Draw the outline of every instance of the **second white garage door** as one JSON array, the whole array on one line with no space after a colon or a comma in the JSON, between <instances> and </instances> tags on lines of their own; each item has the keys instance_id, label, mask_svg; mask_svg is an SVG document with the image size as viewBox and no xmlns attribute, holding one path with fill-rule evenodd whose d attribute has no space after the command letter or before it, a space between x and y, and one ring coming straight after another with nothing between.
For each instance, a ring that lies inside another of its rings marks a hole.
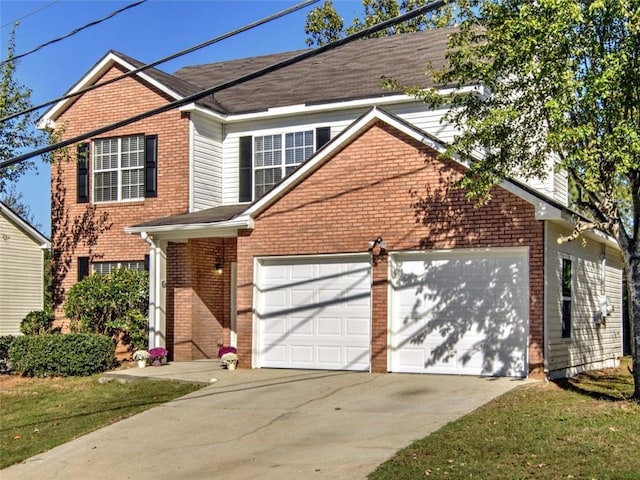
<instances>
[{"instance_id":1,"label":"second white garage door","mask_svg":"<svg viewBox=\"0 0 640 480\"><path fill-rule=\"evenodd\" d=\"M370 364L371 308L370 299L371 283L368 256L342 257L305 257L281 259L272 258L262 259L258 262L256 302L258 367L345 370L369 370Z\"/></svg>"},{"instance_id":2,"label":"second white garage door","mask_svg":"<svg viewBox=\"0 0 640 480\"><path fill-rule=\"evenodd\" d=\"M528 330L528 255L526 249L508 248L479 251L460 250L444 252L403 254L393 255L390 269L391 283L390 357L392 371L400 372L506 376L524 377L527 373L526 355Z\"/></svg>"}]
</instances>

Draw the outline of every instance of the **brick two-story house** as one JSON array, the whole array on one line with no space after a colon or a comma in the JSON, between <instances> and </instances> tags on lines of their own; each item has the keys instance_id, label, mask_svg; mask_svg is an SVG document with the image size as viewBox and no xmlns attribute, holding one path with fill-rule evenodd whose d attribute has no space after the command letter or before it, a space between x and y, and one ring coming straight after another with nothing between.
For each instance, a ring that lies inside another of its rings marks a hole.
<instances>
[{"instance_id":1,"label":"brick two-story house","mask_svg":"<svg viewBox=\"0 0 640 480\"><path fill-rule=\"evenodd\" d=\"M507 180L493 190L491 203L478 209L452 184L464 173L464 161L438 157L456 130L440 120L445 111L431 110L415 99L380 87L380 76L393 77L406 84L433 86L423 67L428 60L436 68L443 64L448 29L353 42L228 88L189 104L112 131L76 146L77 157L53 169L54 196L58 190L60 218L96 220L81 241L59 243L69 261L59 276L64 289L91 272L104 273L119 265L150 269L150 344L166 346L175 361L215 357L218 339L237 346L243 367L344 369L399 372L521 376L548 374L551 378L616 363L621 353L621 260L616 244L603 235L587 234L582 242L559 244L556 239L572 231L573 213L569 210L566 177L549 166L549 176L534 182ZM292 52L184 68L171 76L154 68L54 105L41 121L63 128L66 138L152 109L297 55ZM77 90L139 67L141 62L111 51L70 90Z\"/></svg>"}]
</instances>

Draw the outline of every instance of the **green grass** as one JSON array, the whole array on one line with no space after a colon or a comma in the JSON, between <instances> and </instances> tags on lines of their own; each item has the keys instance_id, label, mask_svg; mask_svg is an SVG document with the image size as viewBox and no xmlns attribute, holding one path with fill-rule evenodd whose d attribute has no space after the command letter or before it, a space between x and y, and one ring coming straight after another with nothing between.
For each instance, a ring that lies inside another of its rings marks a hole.
<instances>
[{"instance_id":1,"label":"green grass","mask_svg":"<svg viewBox=\"0 0 640 480\"><path fill-rule=\"evenodd\" d=\"M626 368L629 363L627 358L622 368L592 372L559 382L529 384L515 389L481 408L404 449L369 475L370 480L439 479L587 479L635 480L640 478L640 404L626 400L633 391L632 379Z\"/></svg>"},{"instance_id":2,"label":"green grass","mask_svg":"<svg viewBox=\"0 0 640 480\"><path fill-rule=\"evenodd\" d=\"M2 375L0 381L0 468L4 468L87 433L196 390L202 386L183 383L147 380L122 384L117 381L98 383L100 376L59 378L25 378Z\"/></svg>"}]
</instances>

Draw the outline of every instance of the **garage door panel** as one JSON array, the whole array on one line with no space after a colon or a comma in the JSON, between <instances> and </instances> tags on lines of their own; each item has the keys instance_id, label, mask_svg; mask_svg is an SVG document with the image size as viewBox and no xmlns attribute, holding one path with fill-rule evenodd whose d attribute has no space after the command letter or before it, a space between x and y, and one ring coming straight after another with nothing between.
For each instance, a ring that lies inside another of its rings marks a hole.
<instances>
[{"instance_id":1,"label":"garage door panel","mask_svg":"<svg viewBox=\"0 0 640 480\"><path fill-rule=\"evenodd\" d=\"M317 334L320 336L335 336L339 337L342 336L342 318L336 318L338 317L331 318L323 317L319 317L317 322L318 328Z\"/></svg>"},{"instance_id":2,"label":"garage door panel","mask_svg":"<svg viewBox=\"0 0 640 480\"><path fill-rule=\"evenodd\" d=\"M263 367L341 369L368 370L370 351L370 268L367 260L353 260L353 258L308 258L263 260L259 266L256 311L260 357L259 365ZM276 346L278 350L278 356L274 358L269 352ZM285 305L280 305L281 292L285 293ZM277 296L280 300L272 301L270 296ZM281 354L283 348L285 352L284 358ZM270 334L275 330L279 335ZM271 274L272 268L277 274Z\"/></svg>"},{"instance_id":3,"label":"garage door panel","mask_svg":"<svg viewBox=\"0 0 640 480\"><path fill-rule=\"evenodd\" d=\"M397 255L392 258L390 339L391 347L391 369L395 371L481 375L500 375L525 376L528 308L528 273L526 252L496 250L485 252L447 252L435 254Z\"/></svg>"}]
</instances>

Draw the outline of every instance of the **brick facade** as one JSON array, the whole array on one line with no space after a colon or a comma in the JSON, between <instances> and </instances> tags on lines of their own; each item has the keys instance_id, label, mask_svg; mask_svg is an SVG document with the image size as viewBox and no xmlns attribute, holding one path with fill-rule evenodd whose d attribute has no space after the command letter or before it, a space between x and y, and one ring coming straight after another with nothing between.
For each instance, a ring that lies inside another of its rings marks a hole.
<instances>
[{"instance_id":1,"label":"brick facade","mask_svg":"<svg viewBox=\"0 0 640 480\"><path fill-rule=\"evenodd\" d=\"M189 163L189 119L176 109L112 131L96 138L116 137L135 134L158 135L158 196L137 201L112 203L77 203L76 175L77 171L75 146L68 147L66 158L58 155L59 163L52 166L52 250L58 253L57 271L54 275L63 295L77 280L77 258L87 256L93 261L112 261L143 260L150 246L139 237L124 233L124 228L155 218L186 212L188 208ZM165 104L170 100L166 95L130 77L112 84L84 94L56 119L56 126L63 131L62 138L69 138ZM124 73L120 68L113 67L104 74L101 80L107 80ZM57 313L58 322L62 323L62 309L60 304ZM94 186L90 167L90 190Z\"/></svg>"},{"instance_id":2,"label":"brick facade","mask_svg":"<svg viewBox=\"0 0 640 480\"><path fill-rule=\"evenodd\" d=\"M255 219L254 229L238 237L238 345L240 358L250 358L252 350L252 321L254 270L254 256L304 255L366 252L369 241L382 236L390 251L491 247L529 247L530 279L529 365L531 374L541 374L543 355L543 222L536 220L533 206L516 196L500 188L492 190L493 201L479 209L465 199L464 192L451 186L462 174L462 168L454 162L438 160L435 152L383 123L379 123L365 132ZM387 371L387 259L382 257L373 268L372 317L372 370L378 372Z\"/></svg>"},{"instance_id":3,"label":"brick facade","mask_svg":"<svg viewBox=\"0 0 640 480\"><path fill-rule=\"evenodd\" d=\"M235 239L222 239L212 238L191 240L182 244L170 244L167 253L167 299L166 303L167 319L167 346L173 360L191 360L217 357L218 341L229 344L231 283L231 263L235 261L236 243ZM214 268L218 262L222 265L222 273L217 273Z\"/></svg>"}]
</instances>

